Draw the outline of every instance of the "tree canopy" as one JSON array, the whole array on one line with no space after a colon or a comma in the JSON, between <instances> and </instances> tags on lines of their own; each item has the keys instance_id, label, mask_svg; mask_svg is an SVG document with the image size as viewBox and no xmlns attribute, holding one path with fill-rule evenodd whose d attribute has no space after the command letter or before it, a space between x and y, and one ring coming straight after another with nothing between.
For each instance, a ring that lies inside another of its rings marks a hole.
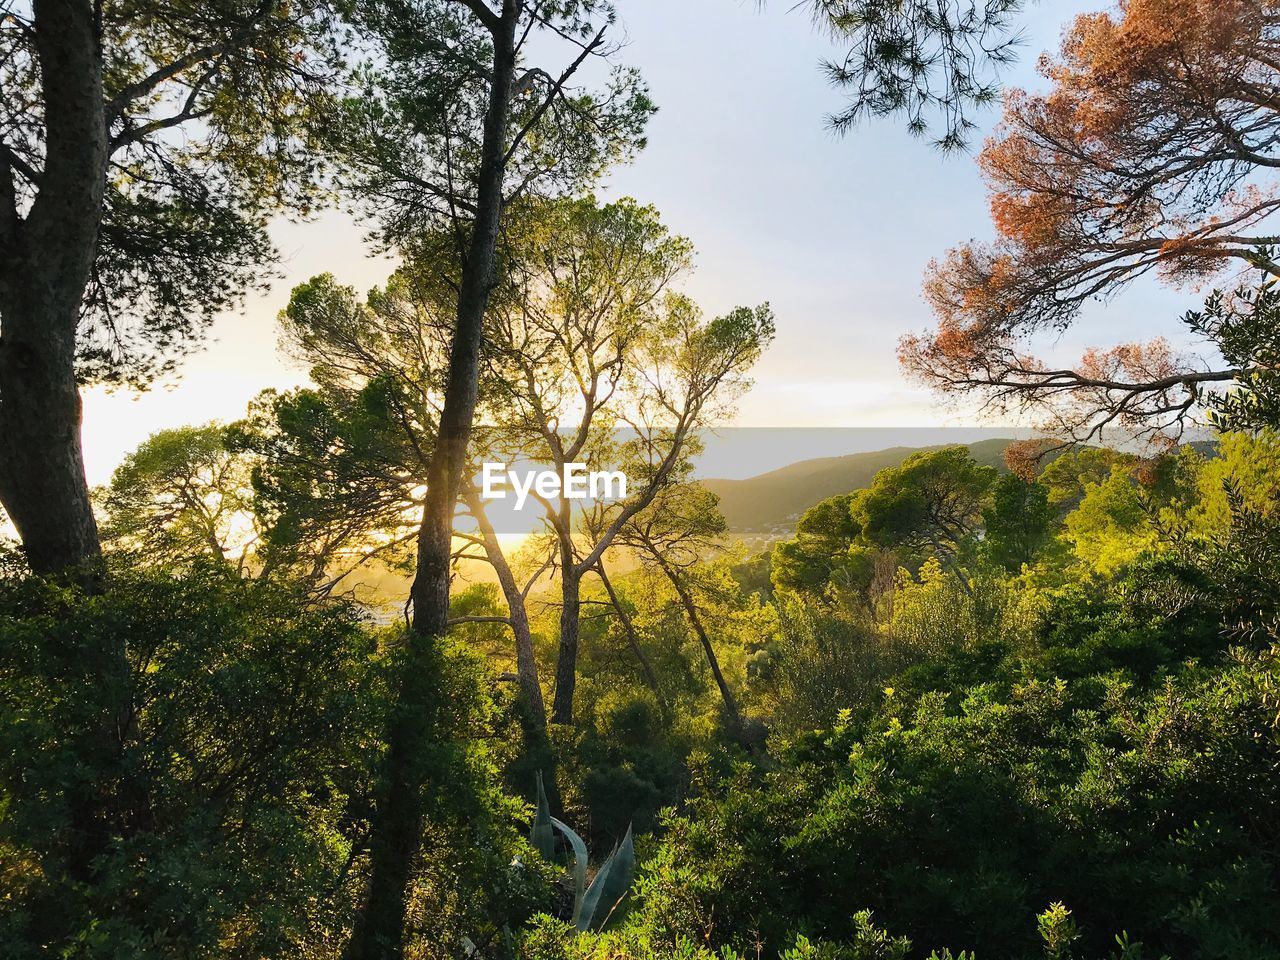
<instances>
[{"instance_id":1,"label":"tree canopy","mask_svg":"<svg viewBox=\"0 0 1280 960\"><path fill-rule=\"evenodd\" d=\"M1277 10L1269 3L1126 0L1115 13L1080 15L1064 38L1059 54L1040 66L1051 87L1041 95L1012 90L1006 98L1003 122L978 159L989 188L996 241L961 245L930 267L924 291L939 320L935 331L903 338L899 354L907 371L948 394L978 396L990 405L1032 409L1049 429L1081 439L1096 437L1105 429L1179 436L1188 419L1203 410L1206 396L1252 378L1266 363L1237 342L1218 357L1215 341L1233 328L1199 323L1210 342L1202 356L1177 351L1167 337L1089 349L1077 364L1063 367L1037 359L1030 346L1034 333L1067 327L1090 299L1109 297L1136 278L1153 273L1169 284L1204 284L1234 264L1261 268L1267 283L1277 274L1266 248L1273 240L1266 219L1277 208L1270 172L1274 164ZM1240 309L1246 316L1253 310L1246 296ZM1223 313L1211 304L1208 317Z\"/></svg>"}]
</instances>

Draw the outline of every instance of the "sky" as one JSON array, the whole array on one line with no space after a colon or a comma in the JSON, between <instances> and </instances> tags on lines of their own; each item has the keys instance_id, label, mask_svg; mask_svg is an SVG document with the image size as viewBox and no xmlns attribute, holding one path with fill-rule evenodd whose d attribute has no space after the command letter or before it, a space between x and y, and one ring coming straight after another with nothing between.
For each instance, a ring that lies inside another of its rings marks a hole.
<instances>
[{"instance_id":1,"label":"sky","mask_svg":"<svg viewBox=\"0 0 1280 960\"><path fill-rule=\"evenodd\" d=\"M973 416L944 408L929 392L904 380L894 358L898 337L931 325L919 288L929 260L967 239L991 236L985 194L972 155L943 156L893 118L865 124L840 137L828 131L823 117L842 102L820 74L819 60L835 51L791 0L617 0L625 44L618 59L640 68L660 109L648 128L648 147L633 164L612 172L598 192L606 198L628 195L657 206L669 228L693 240L698 269L684 287L710 315L768 300L777 318L777 339L756 369L754 390L740 403L736 424L755 427L934 427L974 425ZM91 388L84 395L84 446L89 483L105 483L121 458L157 429L187 424L236 420L259 390L300 385L307 374L278 354L275 318L294 285L324 271L362 291L381 283L396 264L370 254L363 225L348 214L332 211L303 224L278 221L271 231L284 259L281 278L237 311L218 318L206 347L185 363L177 379L141 395ZM1172 320L1197 301L1144 283L1094 308L1051 349L1053 355L1077 356L1086 344L1104 345L1178 330ZM1025 15L1020 63L1005 76L1009 86L1041 86L1033 68L1040 53L1056 48L1062 29L1076 13L1105 7L1099 0L1042 0ZM998 119L995 110L977 117L987 129Z\"/></svg>"}]
</instances>

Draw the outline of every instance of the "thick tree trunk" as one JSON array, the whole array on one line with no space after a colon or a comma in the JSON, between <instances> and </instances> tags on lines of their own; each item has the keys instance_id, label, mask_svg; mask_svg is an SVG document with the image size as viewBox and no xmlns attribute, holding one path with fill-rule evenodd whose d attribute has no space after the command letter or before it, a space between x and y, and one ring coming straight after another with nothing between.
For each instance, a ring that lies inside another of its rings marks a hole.
<instances>
[{"instance_id":1,"label":"thick tree trunk","mask_svg":"<svg viewBox=\"0 0 1280 960\"><path fill-rule=\"evenodd\" d=\"M84 471L80 434L81 408L75 373L76 331L96 249L105 185L107 150L100 52L92 3L87 0L36 0L33 11L45 111L45 162L37 194L25 218L20 217L14 199L13 168L0 147L0 500L18 531L32 569L44 575L74 570L80 580L94 580L100 547Z\"/></svg>"},{"instance_id":2,"label":"thick tree trunk","mask_svg":"<svg viewBox=\"0 0 1280 960\"><path fill-rule=\"evenodd\" d=\"M514 80L517 8L508 1L494 33L493 71L484 129L473 231L463 266L454 334L438 435L428 472L428 489L418 541L416 575L410 591L413 612L396 704L388 731L384 794L375 817L371 839L371 872L367 898L347 949L348 960L398 960L403 956L406 897L419 851L431 773L422 760L432 735L441 731L440 714L444 712L435 682L439 639L446 633L448 621L453 520L477 399L483 320L496 276L496 252L502 207L509 110Z\"/></svg>"},{"instance_id":3,"label":"thick tree trunk","mask_svg":"<svg viewBox=\"0 0 1280 960\"><path fill-rule=\"evenodd\" d=\"M571 548L562 547L561 587L562 603L559 646L557 659L556 682L553 703L552 722L558 724L572 724L580 621L580 592L581 574L574 563Z\"/></svg>"},{"instance_id":4,"label":"thick tree trunk","mask_svg":"<svg viewBox=\"0 0 1280 960\"><path fill-rule=\"evenodd\" d=\"M22 217L15 198L16 164L0 145L0 501L21 537L29 565L39 574L60 576L96 590L100 582L100 545L85 475L81 444L81 405L75 371L77 327L95 256L105 188L107 148L101 57L94 6L89 0L34 0L35 51L40 65L45 155L36 196ZM113 816L122 802L112 796L111 783L123 779L122 792L127 798L129 786L118 767L122 748L120 731L130 729L128 706L104 697L101 718L76 744L82 763L98 773L97 781L68 798L72 818L64 853L66 870L79 882L93 884L97 858L105 852L114 831ZM122 637L109 637L96 648L84 651L85 666L111 694L125 689L128 670Z\"/></svg>"},{"instance_id":5,"label":"thick tree trunk","mask_svg":"<svg viewBox=\"0 0 1280 960\"><path fill-rule=\"evenodd\" d=\"M4 297L3 333L0 337L0 469L0 500L20 535L30 568L41 575L73 572L79 580L92 579L99 554L98 534L89 496L81 450L81 405L73 368L74 345L65 346L53 332L59 327L73 329L80 307L60 308L44 297ZM24 321L14 322L19 310L25 313Z\"/></svg>"}]
</instances>

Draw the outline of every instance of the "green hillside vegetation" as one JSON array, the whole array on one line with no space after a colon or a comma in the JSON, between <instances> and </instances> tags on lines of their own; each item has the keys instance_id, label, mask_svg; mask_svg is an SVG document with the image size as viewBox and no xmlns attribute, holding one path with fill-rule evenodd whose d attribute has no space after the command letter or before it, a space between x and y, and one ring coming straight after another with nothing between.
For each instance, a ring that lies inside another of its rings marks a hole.
<instances>
[{"instance_id":1,"label":"green hillside vegetation","mask_svg":"<svg viewBox=\"0 0 1280 960\"><path fill-rule=\"evenodd\" d=\"M489 582L459 588L452 603L457 625L432 680L454 706L438 719L452 785L431 802L440 833L417 880L423 936L437 942L509 943L491 955L542 958L919 957L1280 957L1275 866L1280 839L1280 675L1277 670L1280 438L1227 433L1212 458L1189 447L1153 460L1096 447L1070 451L1025 477L978 461L965 446L891 452L867 485L818 502L804 512L794 537L754 556L731 546L713 498L680 491L628 538L607 589L598 577L584 582L579 693L573 721L537 738L525 717L501 588ZM300 620L287 612L300 597L294 574L243 567L188 538L190 515L164 541L172 547L104 600L52 588L15 570L3 590L7 757L44 756L39 777L7 778L5 936L28 954L76 929L92 931L113 955L168 956L145 932L164 924L182 944L231 944L234 953L327 956L326 940L345 927L363 863L362 826L376 797L376 754L362 749L381 721L403 627L369 627L354 603L331 594ZM554 814L581 836L592 871L630 829L636 860L602 931L571 932L571 848L554 839L527 847L524 806L548 770ZM123 755L100 754L69 736L95 716L90 681L104 670L83 645L104 631L127 634L138 729ZM109 885L86 888L71 870L74 784L110 771L121 818L98 866ZM556 662L560 615L552 590L528 606L536 662L549 674ZM137 474L122 471L104 499L146 513ZM197 444L156 443L147 457L216 449L214 429ZM120 516L121 562L148 526ZM43 636L61 637L58 658L37 654ZM288 899L271 878L290 876Z\"/></svg>"},{"instance_id":2,"label":"green hillside vegetation","mask_svg":"<svg viewBox=\"0 0 1280 960\"><path fill-rule=\"evenodd\" d=\"M700 52L740 54L734 27L692 30L665 5L605 0L37 0L0 3L0 527L18 538L0 543L0 959L15 960L1280 960L1280 267L1273 224L1280 200L1280 0L1122 0L1066 24L1033 89L1000 92L1000 70L1015 58L1027 4L1020 0L805 0L797 5L834 49L821 70L840 97L828 125L859 137L890 115L949 151L978 135L973 109L1003 101L979 159L991 230L877 205L911 188L856 164L842 185L743 144L776 143L774 76L709 75ZM1023 421L1045 441L894 449L806 462L741 482L695 480L705 437L735 423L758 376L815 416L881 416L909 395L883 379L855 383L871 324L908 323L910 293L848 282L842 228L896 263L918 257L933 326L896 329L901 373L946 401ZM171 426L122 455L109 483L90 488L85 455L119 440L89 386L141 388L174 374L216 320L265 290L282 264L272 225L300 221L335 203L395 265L379 286L357 290L350 256L295 284L278 316L279 346L306 381L257 395L232 421ZM754 222L694 285L695 247L648 201L613 195L611 174L645 148L656 103L630 56L656 37L698 43L681 108L725 111L688 169L712 177L730 164L776 197L734 197ZM492 462L624 473L627 493L595 503L537 488L528 538L503 537L478 478ZM1165 317L1116 297L1136 279L1208 291L1200 309ZM813 342L848 354L761 363L795 310L818 308ZM1089 343L1065 358L1087 304L1109 304L1103 334L1140 327L1143 341ZM826 190L820 225L775 223L769 202L804 210L804 191ZM782 291L780 305L727 298L758 279ZM933 232L990 237L935 252ZM622 13L648 15L633 47ZM726 307L711 313L692 296L701 287ZM781 257L778 239L809 231Z\"/></svg>"},{"instance_id":3,"label":"green hillside vegetation","mask_svg":"<svg viewBox=\"0 0 1280 960\"><path fill-rule=\"evenodd\" d=\"M671 956L900 957L1278 957L1276 835L1269 827L1280 803L1280 676L1277 672L1277 503L1276 438L1230 435L1212 460L1189 448L1156 463L1098 448L1066 454L1029 482L978 463L962 448L920 451L878 474L869 487L819 503L804 514L798 539L777 545L773 554L773 624L744 650L743 701L770 733L770 763L731 762L714 751L689 753L690 792L661 818L661 836L641 865L635 905L617 930L564 951L549 925L532 938L542 957ZM751 562L735 569L753 587ZM921 509L934 491L946 502ZM796 551L812 563L797 574Z\"/></svg>"},{"instance_id":4,"label":"green hillside vegetation","mask_svg":"<svg viewBox=\"0 0 1280 960\"><path fill-rule=\"evenodd\" d=\"M821 500L869 485L877 472L896 465L919 448L895 447L877 451L805 460L743 480L705 479L701 484L719 498L719 507L731 531L743 533L791 534L802 512ZM1004 468L1003 452L1010 440L994 438L967 445L971 455L978 463Z\"/></svg>"}]
</instances>

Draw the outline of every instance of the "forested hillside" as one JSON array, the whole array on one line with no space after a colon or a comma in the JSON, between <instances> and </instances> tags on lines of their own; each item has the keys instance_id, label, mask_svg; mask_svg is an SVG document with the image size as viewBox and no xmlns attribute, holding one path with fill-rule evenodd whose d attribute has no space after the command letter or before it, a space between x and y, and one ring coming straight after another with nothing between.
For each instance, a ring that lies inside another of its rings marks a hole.
<instances>
[{"instance_id":1,"label":"forested hillside","mask_svg":"<svg viewBox=\"0 0 1280 960\"><path fill-rule=\"evenodd\" d=\"M867 486L879 470L897 465L918 448L895 447L890 449L800 461L772 471L742 480L710 479L701 481L701 485L718 498L718 506L730 531L744 533L791 534L802 513L820 500ZM1004 469L1003 452L1011 440L995 438L966 445L977 462Z\"/></svg>"}]
</instances>

